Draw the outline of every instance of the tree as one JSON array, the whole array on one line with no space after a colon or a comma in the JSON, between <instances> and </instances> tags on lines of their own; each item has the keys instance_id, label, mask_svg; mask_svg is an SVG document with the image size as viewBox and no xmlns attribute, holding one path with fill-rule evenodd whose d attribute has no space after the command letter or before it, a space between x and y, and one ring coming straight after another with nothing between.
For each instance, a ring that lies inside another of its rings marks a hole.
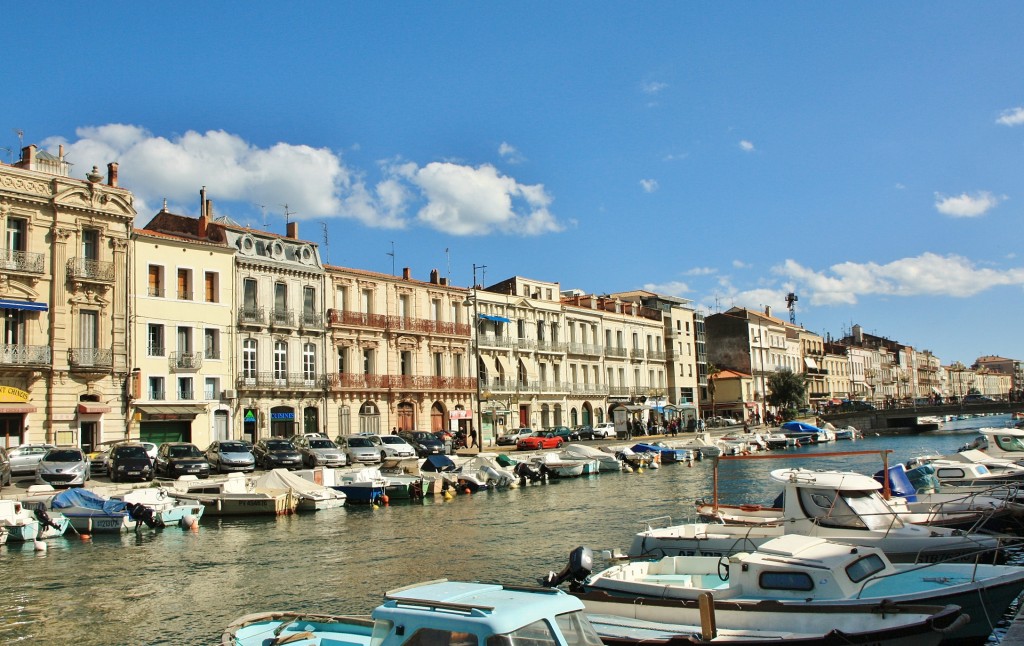
<instances>
[{"instance_id":1,"label":"tree","mask_svg":"<svg viewBox=\"0 0 1024 646\"><path fill-rule=\"evenodd\" d=\"M715 413L715 391L716 387L714 379L721 371L721 369L712 363L707 363L707 385L711 403L711 411L713 416Z\"/></svg>"},{"instance_id":2,"label":"tree","mask_svg":"<svg viewBox=\"0 0 1024 646\"><path fill-rule=\"evenodd\" d=\"M784 368L769 375L766 385L771 393L766 400L775 407L783 409L795 409L804 403L807 389L807 379L806 375L794 373L790 368Z\"/></svg>"}]
</instances>

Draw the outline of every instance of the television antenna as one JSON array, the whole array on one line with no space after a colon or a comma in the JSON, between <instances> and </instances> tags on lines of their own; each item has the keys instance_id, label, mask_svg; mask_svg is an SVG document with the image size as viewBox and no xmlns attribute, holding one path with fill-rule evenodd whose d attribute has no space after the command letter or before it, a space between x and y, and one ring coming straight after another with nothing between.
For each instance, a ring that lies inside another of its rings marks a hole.
<instances>
[{"instance_id":1,"label":"television antenna","mask_svg":"<svg viewBox=\"0 0 1024 646\"><path fill-rule=\"evenodd\" d=\"M789 292L786 297L787 308L789 309L790 317L790 322L795 325L795 304L798 300L798 297L794 292Z\"/></svg>"},{"instance_id":2,"label":"television antenna","mask_svg":"<svg viewBox=\"0 0 1024 646\"><path fill-rule=\"evenodd\" d=\"M395 276L395 260L394 241L390 241L391 245L391 251L385 254L390 256L392 261L392 276Z\"/></svg>"},{"instance_id":3,"label":"television antenna","mask_svg":"<svg viewBox=\"0 0 1024 646\"><path fill-rule=\"evenodd\" d=\"M329 256L329 247L328 226L325 221L319 221L322 229L324 256L323 262L325 265L330 263Z\"/></svg>"}]
</instances>

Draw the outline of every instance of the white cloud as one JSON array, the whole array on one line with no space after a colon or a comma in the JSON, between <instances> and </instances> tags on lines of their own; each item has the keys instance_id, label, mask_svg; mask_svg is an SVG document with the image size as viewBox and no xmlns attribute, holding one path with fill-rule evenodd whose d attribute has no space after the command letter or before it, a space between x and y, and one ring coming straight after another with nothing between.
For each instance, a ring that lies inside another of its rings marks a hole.
<instances>
[{"instance_id":1,"label":"white cloud","mask_svg":"<svg viewBox=\"0 0 1024 646\"><path fill-rule=\"evenodd\" d=\"M708 267L696 267L691 269L684 272L684 275L693 276L698 276L711 275L717 273L716 269Z\"/></svg>"},{"instance_id":2,"label":"white cloud","mask_svg":"<svg viewBox=\"0 0 1024 646\"><path fill-rule=\"evenodd\" d=\"M1016 107L1002 111L996 121L997 124L1008 126L1015 126L1024 124L1024 107Z\"/></svg>"},{"instance_id":3,"label":"white cloud","mask_svg":"<svg viewBox=\"0 0 1024 646\"><path fill-rule=\"evenodd\" d=\"M754 152L755 148L754 144L748 140L741 140L739 143L739 147L746 152Z\"/></svg>"},{"instance_id":4,"label":"white cloud","mask_svg":"<svg viewBox=\"0 0 1024 646\"><path fill-rule=\"evenodd\" d=\"M641 179L640 184L646 193L652 193L658 190L659 186L657 180L651 179Z\"/></svg>"},{"instance_id":5,"label":"white cloud","mask_svg":"<svg viewBox=\"0 0 1024 646\"><path fill-rule=\"evenodd\" d=\"M685 283L680 281L670 281L670 282L658 284L654 283L648 283L643 285L642 289L664 295L679 297L684 297L687 293L691 291L689 286Z\"/></svg>"},{"instance_id":6,"label":"white cloud","mask_svg":"<svg viewBox=\"0 0 1024 646\"><path fill-rule=\"evenodd\" d=\"M739 259L732 260L732 267L739 269L748 269L753 266Z\"/></svg>"},{"instance_id":7,"label":"white cloud","mask_svg":"<svg viewBox=\"0 0 1024 646\"><path fill-rule=\"evenodd\" d=\"M498 151L499 155L509 163L514 164L524 163L527 159L519 152L517 148L506 142L502 142L499 147Z\"/></svg>"},{"instance_id":8,"label":"white cloud","mask_svg":"<svg viewBox=\"0 0 1024 646\"><path fill-rule=\"evenodd\" d=\"M659 93L668 87L667 83L655 81L650 81L642 84L641 88L644 93L653 95Z\"/></svg>"},{"instance_id":9,"label":"white cloud","mask_svg":"<svg viewBox=\"0 0 1024 646\"><path fill-rule=\"evenodd\" d=\"M982 215L996 206L1006 197L997 197L986 191L981 191L971 195L964 193L958 196L945 196L936 192L935 208L941 213L954 217L976 217Z\"/></svg>"},{"instance_id":10,"label":"white cloud","mask_svg":"<svg viewBox=\"0 0 1024 646\"><path fill-rule=\"evenodd\" d=\"M688 153L685 152L681 153L672 153L668 154L663 157L663 161L669 162L674 161L683 160L688 157Z\"/></svg>"},{"instance_id":11,"label":"white cloud","mask_svg":"<svg viewBox=\"0 0 1024 646\"><path fill-rule=\"evenodd\" d=\"M819 272L805 267L793 260L788 260L781 266L774 269L776 273L792 279L798 284L810 303L817 305L856 304L859 297L873 295L910 297L923 295L936 296L969 297L995 287L1009 285L1024 286L1024 267L1001 270L982 268L962 257L954 255L944 256L925 252L921 256L899 259L887 264L846 262L834 265L826 271Z\"/></svg>"},{"instance_id":12,"label":"white cloud","mask_svg":"<svg viewBox=\"0 0 1024 646\"><path fill-rule=\"evenodd\" d=\"M218 130L203 132L190 131L173 138L158 136L128 123L78 128L74 142L54 136L41 144L53 152L62 143L76 176L82 177L94 164L103 168L109 161L119 161L120 184L136 195L136 209L144 223L164 198L175 204L193 204L198 211L198 190L205 185L220 214L231 214L231 209L247 213L261 205L274 212L286 204L294 219L353 218L372 228L404 228L414 222L455 235L498 233L532 235L559 231L563 228L550 211L552 199L542 184L524 185L486 164L476 167L451 163L430 163L422 167L414 163L391 160L380 164L381 179L373 184L364 171L347 166L339 155L328 149L280 142L267 147L255 146L237 135ZM514 147L504 142L498 153L509 158L519 155Z\"/></svg>"}]
</instances>

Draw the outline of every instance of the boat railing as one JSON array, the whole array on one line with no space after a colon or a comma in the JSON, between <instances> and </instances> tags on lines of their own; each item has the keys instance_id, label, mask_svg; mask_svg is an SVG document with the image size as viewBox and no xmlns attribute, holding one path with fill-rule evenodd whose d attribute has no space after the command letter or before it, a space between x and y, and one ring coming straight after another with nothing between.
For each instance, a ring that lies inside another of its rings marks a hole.
<instances>
[{"instance_id":1,"label":"boat railing","mask_svg":"<svg viewBox=\"0 0 1024 646\"><path fill-rule=\"evenodd\" d=\"M646 531L657 529L665 528L673 526L672 520L671 516L666 515L639 521L642 526L646 527ZM656 525L653 523L659 523Z\"/></svg>"}]
</instances>

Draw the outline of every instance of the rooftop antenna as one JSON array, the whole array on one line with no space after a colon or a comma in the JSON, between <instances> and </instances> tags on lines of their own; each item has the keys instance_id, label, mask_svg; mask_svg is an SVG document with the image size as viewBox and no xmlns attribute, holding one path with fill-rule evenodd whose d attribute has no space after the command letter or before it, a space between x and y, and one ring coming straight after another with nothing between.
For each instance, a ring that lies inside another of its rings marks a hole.
<instances>
[{"instance_id":1,"label":"rooftop antenna","mask_svg":"<svg viewBox=\"0 0 1024 646\"><path fill-rule=\"evenodd\" d=\"M790 320L791 324L795 325L795 304L798 300L798 297L795 293L791 292L786 295L786 301L790 314Z\"/></svg>"},{"instance_id":2,"label":"rooftop antenna","mask_svg":"<svg viewBox=\"0 0 1024 646\"><path fill-rule=\"evenodd\" d=\"M267 223L266 206L260 203L259 207L261 208L262 218L262 227L265 231L267 228Z\"/></svg>"},{"instance_id":3,"label":"rooftop antenna","mask_svg":"<svg viewBox=\"0 0 1024 646\"><path fill-rule=\"evenodd\" d=\"M286 226L290 221L290 216L297 214L290 211L287 203L281 205L284 209L284 213L286 222Z\"/></svg>"},{"instance_id":4,"label":"rooftop antenna","mask_svg":"<svg viewBox=\"0 0 1024 646\"><path fill-rule=\"evenodd\" d=\"M19 149L23 147L24 132L21 128L16 128L12 130L17 136L19 140Z\"/></svg>"},{"instance_id":5,"label":"rooftop antenna","mask_svg":"<svg viewBox=\"0 0 1024 646\"><path fill-rule=\"evenodd\" d=\"M446 247L445 251L447 263L447 272L448 284L452 283L451 282L451 268L450 255L449 248Z\"/></svg>"},{"instance_id":6,"label":"rooftop antenna","mask_svg":"<svg viewBox=\"0 0 1024 646\"><path fill-rule=\"evenodd\" d=\"M395 276L395 260L394 241L391 241L391 251L385 254L390 256L392 260L392 275Z\"/></svg>"},{"instance_id":7,"label":"rooftop antenna","mask_svg":"<svg viewBox=\"0 0 1024 646\"><path fill-rule=\"evenodd\" d=\"M319 221L322 228L323 240L324 256L324 264L330 264L329 253L329 247L328 226L325 221Z\"/></svg>"}]
</instances>

